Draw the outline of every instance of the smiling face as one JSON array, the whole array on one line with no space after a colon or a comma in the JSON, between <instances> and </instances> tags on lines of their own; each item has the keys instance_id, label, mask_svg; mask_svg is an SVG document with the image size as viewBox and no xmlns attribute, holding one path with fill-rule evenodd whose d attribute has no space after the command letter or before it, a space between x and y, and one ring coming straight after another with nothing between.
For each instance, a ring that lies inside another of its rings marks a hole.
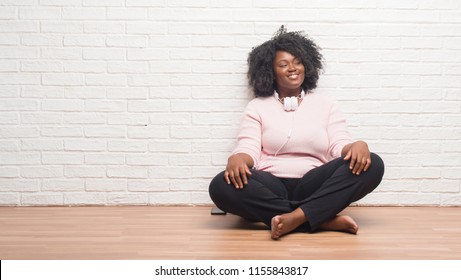
<instances>
[{"instance_id":1,"label":"smiling face","mask_svg":"<svg viewBox=\"0 0 461 280\"><path fill-rule=\"evenodd\" d=\"M302 61L291 54L285 51L277 51L273 63L273 67L275 75L275 80L277 92L279 93L280 97L294 96L298 95L301 91L301 86L304 80L305 73L305 69Z\"/></svg>"}]
</instances>

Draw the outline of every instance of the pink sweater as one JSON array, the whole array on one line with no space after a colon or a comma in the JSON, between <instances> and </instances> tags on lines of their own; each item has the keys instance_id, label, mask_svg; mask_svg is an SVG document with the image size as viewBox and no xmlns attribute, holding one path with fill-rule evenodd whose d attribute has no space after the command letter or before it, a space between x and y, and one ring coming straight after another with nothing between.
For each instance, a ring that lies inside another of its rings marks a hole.
<instances>
[{"instance_id":1,"label":"pink sweater","mask_svg":"<svg viewBox=\"0 0 461 280\"><path fill-rule=\"evenodd\" d=\"M347 127L344 116L329 97L314 92L306 95L298 110L289 112L284 111L283 105L273 97L255 98L247 105L238 136L238 142L233 154L240 153L248 154L255 162L254 168L269 172L278 177L285 178L300 178L310 170L340 156L344 146L353 142Z\"/></svg>"}]
</instances>

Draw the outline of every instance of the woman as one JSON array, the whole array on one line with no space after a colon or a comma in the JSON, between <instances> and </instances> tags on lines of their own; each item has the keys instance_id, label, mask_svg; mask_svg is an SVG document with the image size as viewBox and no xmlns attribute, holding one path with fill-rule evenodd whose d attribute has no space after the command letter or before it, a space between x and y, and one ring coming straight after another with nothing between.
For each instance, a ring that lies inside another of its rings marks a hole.
<instances>
[{"instance_id":1,"label":"woman","mask_svg":"<svg viewBox=\"0 0 461 280\"><path fill-rule=\"evenodd\" d=\"M248 79L256 98L247 105L238 136L237 146L229 158L226 169L215 177L210 184L209 193L214 203L221 209L250 220L263 222L271 228L271 236L274 240L293 231L313 232L317 230L334 230L356 234L359 226L351 217L338 214L351 203L360 199L375 189L381 181L384 171L384 164L380 157L370 152L365 141L353 141L347 129L345 119L334 103L325 96L314 92L322 66L322 57L316 44L301 32L289 32L282 26L272 39L258 46L251 51L248 58Z\"/></svg>"}]
</instances>

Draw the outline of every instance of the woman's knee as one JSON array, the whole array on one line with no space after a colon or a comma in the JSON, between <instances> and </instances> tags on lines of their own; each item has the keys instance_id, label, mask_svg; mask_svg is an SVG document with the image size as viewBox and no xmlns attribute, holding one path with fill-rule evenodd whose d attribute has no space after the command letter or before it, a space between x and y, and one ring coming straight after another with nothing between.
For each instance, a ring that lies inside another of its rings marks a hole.
<instances>
[{"instance_id":1,"label":"woman's knee","mask_svg":"<svg viewBox=\"0 0 461 280\"><path fill-rule=\"evenodd\" d=\"M376 176L382 178L384 174L385 167L384 162L380 156L374 153L371 153L371 162L370 171L372 171L375 177Z\"/></svg>"},{"instance_id":2,"label":"woman's knee","mask_svg":"<svg viewBox=\"0 0 461 280\"><path fill-rule=\"evenodd\" d=\"M214 203L218 206L220 206L217 204L221 204L228 195L227 196L226 191L229 187L226 182L224 178L224 171L214 177L210 183L209 188L209 193L210 197Z\"/></svg>"}]
</instances>

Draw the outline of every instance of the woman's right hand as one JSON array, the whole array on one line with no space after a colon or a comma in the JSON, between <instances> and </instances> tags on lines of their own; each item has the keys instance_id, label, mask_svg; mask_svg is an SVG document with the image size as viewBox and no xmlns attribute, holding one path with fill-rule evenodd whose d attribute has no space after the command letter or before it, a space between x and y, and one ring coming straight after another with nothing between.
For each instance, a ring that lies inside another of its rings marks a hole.
<instances>
[{"instance_id":1,"label":"woman's right hand","mask_svg":"<svg viewBox=\"0 0 461 280\"><path fill-rule=\"evenodd\" d=\"M224 177L226 181L229 186L232 182L236 189L243 189L244 185L248 184L248 176L252 175L249 167L249 163L253 161L248 155L244 154L234 154L228 158L228 162L224 173Z\"/></svg>"}]
</instances>

